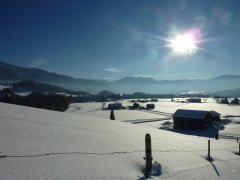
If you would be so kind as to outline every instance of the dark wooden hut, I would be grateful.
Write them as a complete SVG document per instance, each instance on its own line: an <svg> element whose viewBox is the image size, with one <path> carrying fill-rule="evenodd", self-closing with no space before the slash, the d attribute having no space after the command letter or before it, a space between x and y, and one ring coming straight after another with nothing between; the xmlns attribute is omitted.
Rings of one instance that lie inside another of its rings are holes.
<svg viewBox="0 0 240 180"><path fill-rule="evenodd" d="M210 125L214 121L218 121L220 118L220 114L215 111L211 111L195 110L179 109L173 114L174 128L194 129L200 129Z"/></svg>

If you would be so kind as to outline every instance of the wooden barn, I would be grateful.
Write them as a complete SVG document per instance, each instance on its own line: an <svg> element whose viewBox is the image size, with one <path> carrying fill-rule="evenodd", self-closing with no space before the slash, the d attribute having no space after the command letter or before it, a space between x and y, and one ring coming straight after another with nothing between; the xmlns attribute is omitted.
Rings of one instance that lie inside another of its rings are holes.
<svg viewBox="0 0 240 180"><path fill-rule="evenodd" d="M109 105L108 103L108 108L111 110L120 109L124 108L123 107L121 103L110 103Z"/></svg>
<svg viewBox="0 0 240 180"><path fill-rule="evenodd" d="M215 111L211 111L195 110L179 109L173 114L174 128L194 129L200 129L210 125L213 121L217 121L220 120L220 114Z"/></svg>
<svg viewBox="0 0 240 180"><path fill-rule="evenodd" d="M186 99L187 102L192 103L201 103L201 98L189 98L191 99Z"/></svg>
<svg viewBox="0 0 240 180"><path fill-rule="evenodd" d="M155 104L147 104L146 107L146 109L154 109L155 108Z"/></svg>

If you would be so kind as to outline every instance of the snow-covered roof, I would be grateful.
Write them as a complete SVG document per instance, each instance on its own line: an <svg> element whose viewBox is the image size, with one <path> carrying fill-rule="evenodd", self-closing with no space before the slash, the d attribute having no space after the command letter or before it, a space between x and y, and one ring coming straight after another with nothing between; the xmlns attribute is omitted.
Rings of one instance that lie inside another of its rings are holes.
<svg viewBox="0 0 240 180"><path fill-rule="evenodd" d="M179 109L178 109L173 115L173 117L182 117L189 118L200 119L204 119L207 114L210 113L211 116L215 118L215 117L219 117L221 115L218 112L214 111L197 110Z"/></svg>
<svg viewBox="0 0 240 180"><path fill-rule="evenodd" d="M111 103L107 105L121 106L122 106L122 103Z"/></svg>
<svg viewBox="0 0 240 180"><path fill-rule="evenodd" d="M173 117L182 117L189 118L200 119L204 119L205 117L208 113L208 111L198 110L192 110L182 109L178 109L173 115Z"/></svg>
<svg viewBox="0 0 240 180"><path fill-rule="evenodd" d="M215 111L209 111L209 112L212 116L213 117L219 117L221 114Z"/></svg>
<svg viewBox="0 0 240 180"><path fill-rule="evenodd" d="M0 90L4 89L5 88L9 88L6 86L0 85Z"/></svg>
<svg viewBox="0 0 240 180"><path fill-rule="evenodd" d="M108 107L111 108L118 108L122 107L122 104L120 103L112 103L108 104Z"/></svg>

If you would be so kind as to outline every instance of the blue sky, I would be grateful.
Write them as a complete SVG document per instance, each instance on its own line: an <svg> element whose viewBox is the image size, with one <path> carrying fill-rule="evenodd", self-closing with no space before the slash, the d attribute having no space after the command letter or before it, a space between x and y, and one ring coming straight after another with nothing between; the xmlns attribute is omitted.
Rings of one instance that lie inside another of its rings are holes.
<svg viewBox="0 0 240 180"><path fill-rule="evenodd" d="M41 68L49 71L81 78L102 79L114 80L129 76L143 76L158 79L193 79L197 78L204 79L226 74L239 74L240 62L239 58L240 54L240 1L236 0L177 0L120 0L28 0L0 0L0 60L6 62L21 66ZM190 29L198 29L201 34L201 41L198 45L199 49L193 55L175 55L166 45L166 40L173 36L177 32L184 32Z"/></svg>

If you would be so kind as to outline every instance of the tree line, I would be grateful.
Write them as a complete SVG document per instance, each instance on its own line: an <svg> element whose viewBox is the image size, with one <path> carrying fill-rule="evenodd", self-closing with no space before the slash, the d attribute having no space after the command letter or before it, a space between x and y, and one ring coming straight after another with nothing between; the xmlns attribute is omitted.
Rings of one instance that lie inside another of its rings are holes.
<svg viewBox="0 0 240 180"><path fill-rule="evenodd" d="M68 108L69 104L69 102L66 96L59 95L55 94L47 94L39 92L33 92L26 96L22 96L15 94L14 93L11 89L3 89L0 93L0 102L3 102L12 104L28 106L32 107L45 109L57 111L64 111Z"/></svg>
<svg viewBox="0 0 240 180"><path fill-rule="evenodd" d="M179 95L169 94L150 94L139 92L135 92L131 94L117 94L110 91L105 91L107 90L102 91L95 95L88 93L84 92L80 92L76 95L61 95L53 93L39 92L33 92L26 96L21 96L14 93L12 89L7 88L0 91L0 102L10 103L12 104L23 105L33 107L46 109L58 111L65 111L68 107L70 103L85 102L100 102L115 101L123 99L145 99L150 98L154 99L159 98L185 98L198 97L207 98L211 96L202 94L183 94ZM230 103L235 104L239 104L237 97ZM227 97L220 102L222 103L228 104ZM218 97L214 97L215 99L220 98Z"/></svg>

